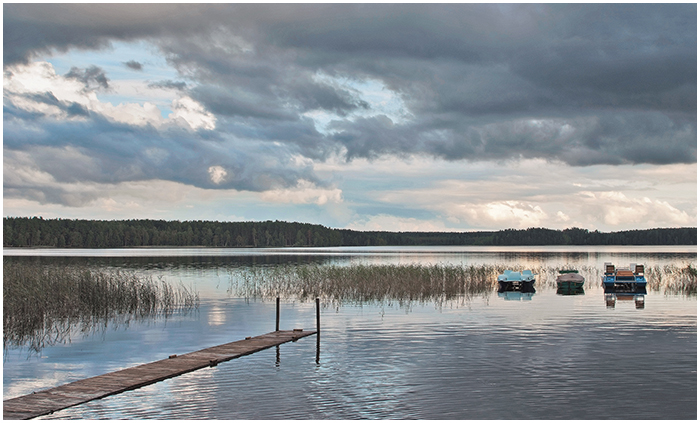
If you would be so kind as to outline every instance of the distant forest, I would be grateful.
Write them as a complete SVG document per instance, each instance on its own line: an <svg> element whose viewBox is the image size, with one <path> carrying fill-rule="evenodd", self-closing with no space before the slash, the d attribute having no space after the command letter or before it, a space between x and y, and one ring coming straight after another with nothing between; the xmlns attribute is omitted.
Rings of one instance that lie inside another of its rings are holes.
<svg viewBox="0 0 700 423"><path fill-rule="evenodd" d="M319 225L281 221L247 222L137 220L106 221L102 220L83 220L4 217L4 247L110 248L152 246L267 247L293 247L365 246L458 245L497 246L526 245L697 245L697 228L665 228L604 233L577 228L558 230L535 228L520 230L511 229L496 231L466 232L403 232L359 231L329 228Z"/></svg>

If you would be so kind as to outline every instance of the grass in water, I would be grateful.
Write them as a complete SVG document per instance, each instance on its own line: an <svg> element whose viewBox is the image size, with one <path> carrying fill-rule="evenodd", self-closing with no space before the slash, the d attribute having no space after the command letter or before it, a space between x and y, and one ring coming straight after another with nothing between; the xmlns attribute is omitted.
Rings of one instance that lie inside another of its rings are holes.
<svg viewBox="0 0 700 423"><path fill-rule="evenodd" d="M680 267L672 265L658 266L650 266L645 269L645 273L647 280L649 289L656 291L662 291L666 294L680 294L690 296L697 295L697 268L689 264L685 267Z"/></svg>
<svg viewBox="0 0 700 423"><path fill-rule="evenodd" d="M158 316L168 316L178 310L187 311L198 307L199 299L198 294L189 291L184 287L176 289L162 280L157 282L150 277L142 277L133 273L93 269L77 266L41 266L5 262L3 268L3 348L27 345L30 350L39 351L45 346L69 340L73 330L78 328L83 332L106 326L111 322L128 324L131 319L141 319Z"/></svg>
<svg viewBox="0 0 700 423"><path fill-rule="evenodd" d="M302 301L319 297L327 304L339 305L344 303L359 304L378 303L382 304L396 302L401 306L409 306L414 303L434 302L439 305L455 300L467 300L474 296L490 292L494 289L497 275L506 267L495 265L469 266L447 265L374 265L354 264L349 266L292 265L267 268L250 268L231 275L230 294L251 299L259 298L264 299L279 296L287 298L297 298Z"/></svg>
<svg viewBox="0 0 700 423"><path fill-rule="evenodd" d="M510 265L472 265L468 266L444 264L432 265L376 265L352 264L348 266L294 265L240 269L230 275L229 294L248 299L270 299L277 296L298 299L302 301L319 297L327 304L340 305L344 303L357 304L390 304L395 301L401 306L409 307L415 303L423 304L433 302L440 307L449 302L457 300L463 303L478 295L489 296L497 288L497 276L506 269L521 271L525 269ZM697 269L691 265L684 267L669 265L647 267L648 290L661 291L668 294L697 295ZM536 275L536 287L556 287L556 278L560 271L570 267L529 267ZM587 288L600 285L603 270L594 266L578 266L577 270L585 277Z"/></svg>

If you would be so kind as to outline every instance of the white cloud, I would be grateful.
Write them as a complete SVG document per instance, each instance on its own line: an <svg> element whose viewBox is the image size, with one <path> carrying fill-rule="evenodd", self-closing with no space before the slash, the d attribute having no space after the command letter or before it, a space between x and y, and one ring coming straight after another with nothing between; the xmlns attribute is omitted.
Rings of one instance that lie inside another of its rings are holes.
<svg viewBox="0 0 700 423"><path fill-rule="evenodd" d="M572 219L567 214L561 211L558 211L556 215L556 220L559 222L563 222L565 223L570 221Z"/></svg>
<svg viewBox="0 0 700 423"><path fill-rule="evenodd" d="M598 193L588 192L582 192L580 196L582 205L586 214L592 218L602 218L605 224L612 226L645 227L674 226L691 226L696 225L696 217L678 209L665 201L653 200L646 196L635 198L630 198L622 192L602 192Z"/></svg>
<svg viewBox="0 0 700 423"><path fill-rule="evenodd" d="M101 100L95 90L86 90L84 84L74 79L64 77L57 74L52 64L48 62L33 62L26 65L17 65L7 69L3 83L4 98L10 100L17 107L27 111L41 113L56 120L69 119L86 119L80 114L70 115L66 110L67 106L78 105L86 111L97 113L116 122L139 126L151 125L158 128L174 124L195 130L201 129L214 130L216 123L215 117L205 110L203 106L187 96L172 99L172 112L166 119L162 115L161 109L154 103L147 101L141 102L122 102L116 105ZM121 86L117 83L112 83L112 91ZM119 93L111 92L109 97L120 97ZM36 96L44 97L43 101Z"/></svg>
<svg viewBox="0 0 700 423"><path fill-rule="evenodd" d="M442 162L424 157L412 157L405 160L357 160L346 164L339 160L313 166L318 173L332 175L338 180L345 181L343 188L348 205L362 204L364 210L385 210L389 207L403 210L402 215L413 212L424 216L427 211L457 230L466 229L494 230L506 227L523 228L540 226L557 229L577 227L607 231L641 228L696 225L696 166L682 164L663 166L642 165L630 166L597 166L585 168L575 168L538 159L508 163L507 172L500 171L491 163ZM616 192L625 199L604 197L603 193ZM359 227L364 223L353 222Z"/></svg>
<svg viewBox="0 0 700 423"><path fill-rule="evenodd" d="M264 201L277 203L310 204L324 205L328 203L340 203L343 201L342 194L342 190L335 188L329 189L319 188L310 181L300 180L296 187L288 189L279 189L262 192L259 197Z"/></svg>
<svg viewBox="0 0 700 423"><path fill-rule="evenodd" d="M189 97L185 96L178 99L173 100L172 106L173 112L169 116L170 119L175 120L182 120L193 129L202 129L213 130L216 126L216 119L213 114L206 111L202 105Z"/></svg>
<svg viewBox="0 0 700 423"><path fill-rule="evenodd" d="M208 172L210 176L211 181L217 185L225 181L225 179L228 174L224 168L220 166L212 166L208 168Z"/></svg>
<svg viewBox="0 0 700 423"><path fill-rule="evenodd" d="M410 232L414 231L421 232L440 232L451 231L451 229L445 226L444 222L437 220L422 220L415 218L406 218L383 214L376 215L358 219L349 223L346 228L361 231L387 231Z"/></svg>
<svg viewBox="0 0 700 423"><path fill-rule="evenodd" d="M519 201L500 201L481 204L457 204L453 205L446 210L448 216L464 222L472 226L499 228L517 228L521 229L541 226L543 222L548 219L547 213L538 205L534 205Z"/></svg>
<svg viewBox="0 0 700 423"><path fill-rule="evenodd" d="M35 172L24 172L24 185L28 187L40 176L45 176L41 182L43 190L54 190L57 195L73 198L74 202L65 201L61 204L45 200L44 196L38 195L31 197L15 198L6 188L3 200L3 210L6 216L42 216L46 218L128 219L136 218L153 219L173 219L246 220L242 217L229 214L222 215L221 210L230 209L230 204L249 204L255 200L252 195L232 190L208 190L176 182L161 180L136 181L113 184L103 184L91 182L57 183L51 176Z"/></svg>

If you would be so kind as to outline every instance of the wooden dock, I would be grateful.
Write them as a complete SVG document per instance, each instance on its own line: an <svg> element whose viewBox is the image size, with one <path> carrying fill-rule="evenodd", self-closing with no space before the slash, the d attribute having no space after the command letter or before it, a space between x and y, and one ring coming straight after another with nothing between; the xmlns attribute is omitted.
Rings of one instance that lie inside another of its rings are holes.
<svg viewBox="0 0 700 423"><path fill-rule="evenodd" d="M30 419L93 400L135 389L202 368L216 366L217 364L317 333L316 331L297 330L278 331L181 355L173 355L166 359L81 380L31 394L3 401L3 419L10 420Z"/></svg>

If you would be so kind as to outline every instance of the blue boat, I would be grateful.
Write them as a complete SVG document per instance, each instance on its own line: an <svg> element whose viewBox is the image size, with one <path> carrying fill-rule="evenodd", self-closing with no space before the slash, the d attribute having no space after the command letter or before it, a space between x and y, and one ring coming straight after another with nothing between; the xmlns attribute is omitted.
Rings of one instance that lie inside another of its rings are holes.
<svg viewBox="0 0 700 423"><path fill-rule="evenodd" d="M509 270L505 270L504 273L498 276L498 292L514 291L529 292L534 292L535 277L530 269L520 272Z"/></svg>
<svg viewBox="0 0 700 423"><path fill-rule="evenodd" d="M646 287L647 281L644 272L644 266L642 265L631 264L629 269L617 269L612 263L605 263L605 270L604 275L602 278L602 283L607 292L610 290L615 290L618 292L631 292L646 291Z"/></svg>

